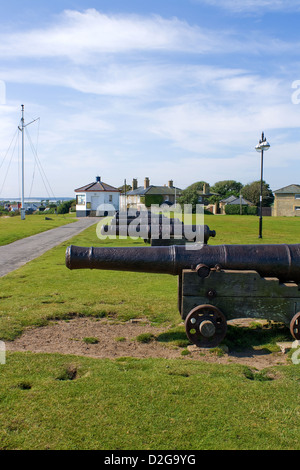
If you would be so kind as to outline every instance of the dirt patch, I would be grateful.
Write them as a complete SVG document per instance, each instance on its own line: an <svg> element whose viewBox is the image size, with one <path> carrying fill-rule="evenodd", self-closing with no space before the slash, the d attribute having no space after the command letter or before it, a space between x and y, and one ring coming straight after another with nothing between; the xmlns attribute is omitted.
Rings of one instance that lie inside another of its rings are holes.
<svg viewBox="0 0 300 470"><path fill-rule="evenodd" d="M55 353L85 356L96 358L105 358L132 357L143 358L154 357L170 359L197 360L212 363L226 364L231 363L240 363L259 370L276 365L287 363L286 355L279 353L266 354L264 351L252 349L237 353L229 351L220 357L206 349L200 349L195 346L188 346L189 355L181 355L184 348L160 342L155 339L162 333L166 333L169 329L165 328L152 326L146 320L137 320L124 323L115 323L106 319L97 320L89 318L77 318L67 321L60 321L53 323L48 326L26 330L21 337L12 342L5 343L8 351L29 351L39 353ZM135 338L142 334L153 335L153 339L146 343L140 342ZM94 340L91 345L87 338ZM245 321L241 324L245 326Z"/></svg>

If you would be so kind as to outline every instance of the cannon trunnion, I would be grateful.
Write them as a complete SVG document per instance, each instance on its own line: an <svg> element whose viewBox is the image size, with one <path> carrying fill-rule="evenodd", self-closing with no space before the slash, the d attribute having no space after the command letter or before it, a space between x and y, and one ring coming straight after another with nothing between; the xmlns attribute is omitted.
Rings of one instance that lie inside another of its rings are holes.
<svg viewBox="0 0 300 470"><path fill-rule="evenodd" d="M179 246L95 248L69 246L66 253L66 264L69 269L97 269L157 273L178 275L178 309L185 323L187 335L191 342L200 347L209 348L216 346L225 338L228 320L239 318L260 318L284 323L290 327L291 334L295 339L300 340L300 245L223 245L213 246L196 244L192 246Z"/></svg>

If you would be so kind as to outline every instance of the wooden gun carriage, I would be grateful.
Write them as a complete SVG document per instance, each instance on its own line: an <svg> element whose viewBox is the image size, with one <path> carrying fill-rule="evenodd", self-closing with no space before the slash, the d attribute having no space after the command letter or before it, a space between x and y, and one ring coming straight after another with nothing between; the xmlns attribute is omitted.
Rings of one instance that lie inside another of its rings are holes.
<svg viewBox="0 0 300 470"><path fill-rule="evenodd" d="M208 348L217 346L225 337L227 329L227 321L236 318L259 318L281 322L289 326L292 336L300 341L300 245L222 245L214 246L193 244L189 245L130 247L110 247L92 248L69 246L66 253L66 266L70 269L97 269L157 273L178 275L178 305L180 313L185 322L186 333L191 342L200 347Z"/></svg>

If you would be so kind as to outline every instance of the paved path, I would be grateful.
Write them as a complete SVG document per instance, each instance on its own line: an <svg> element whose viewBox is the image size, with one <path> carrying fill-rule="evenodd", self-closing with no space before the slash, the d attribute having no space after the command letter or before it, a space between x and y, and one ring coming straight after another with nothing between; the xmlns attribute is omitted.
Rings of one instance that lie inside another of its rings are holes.
<svg viewBox="0 0 300 470"><path fill-rule="evenodd" d="M36 258L52 248L69 239L81 232L90 226L99 222L100 218L81 218L76 222L69 224L34 235L4 246L0 246L0 278L11 272L19 268L19 267Z"/></svg>

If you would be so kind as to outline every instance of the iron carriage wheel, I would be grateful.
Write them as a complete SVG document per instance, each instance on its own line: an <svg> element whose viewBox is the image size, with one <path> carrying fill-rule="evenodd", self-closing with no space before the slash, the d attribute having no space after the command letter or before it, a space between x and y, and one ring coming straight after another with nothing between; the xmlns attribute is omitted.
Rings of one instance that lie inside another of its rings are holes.
<svg viewBox="0 0 300 470"><path fill-rule="evenodd" d="M299 312L295 314L290 323L290 331L292 335L296 340L300 340L300 312Z"/></svg>
<svg viewBox="0 0 300 470"><path fill-rule="evenodd" d="M215 306L209 304L198 306L191 310L187 316L185 322L186 333L189 340L200 348L212 348L218 346L225 336L227 331L227 323L226 318L222 312Z"/></svg>

